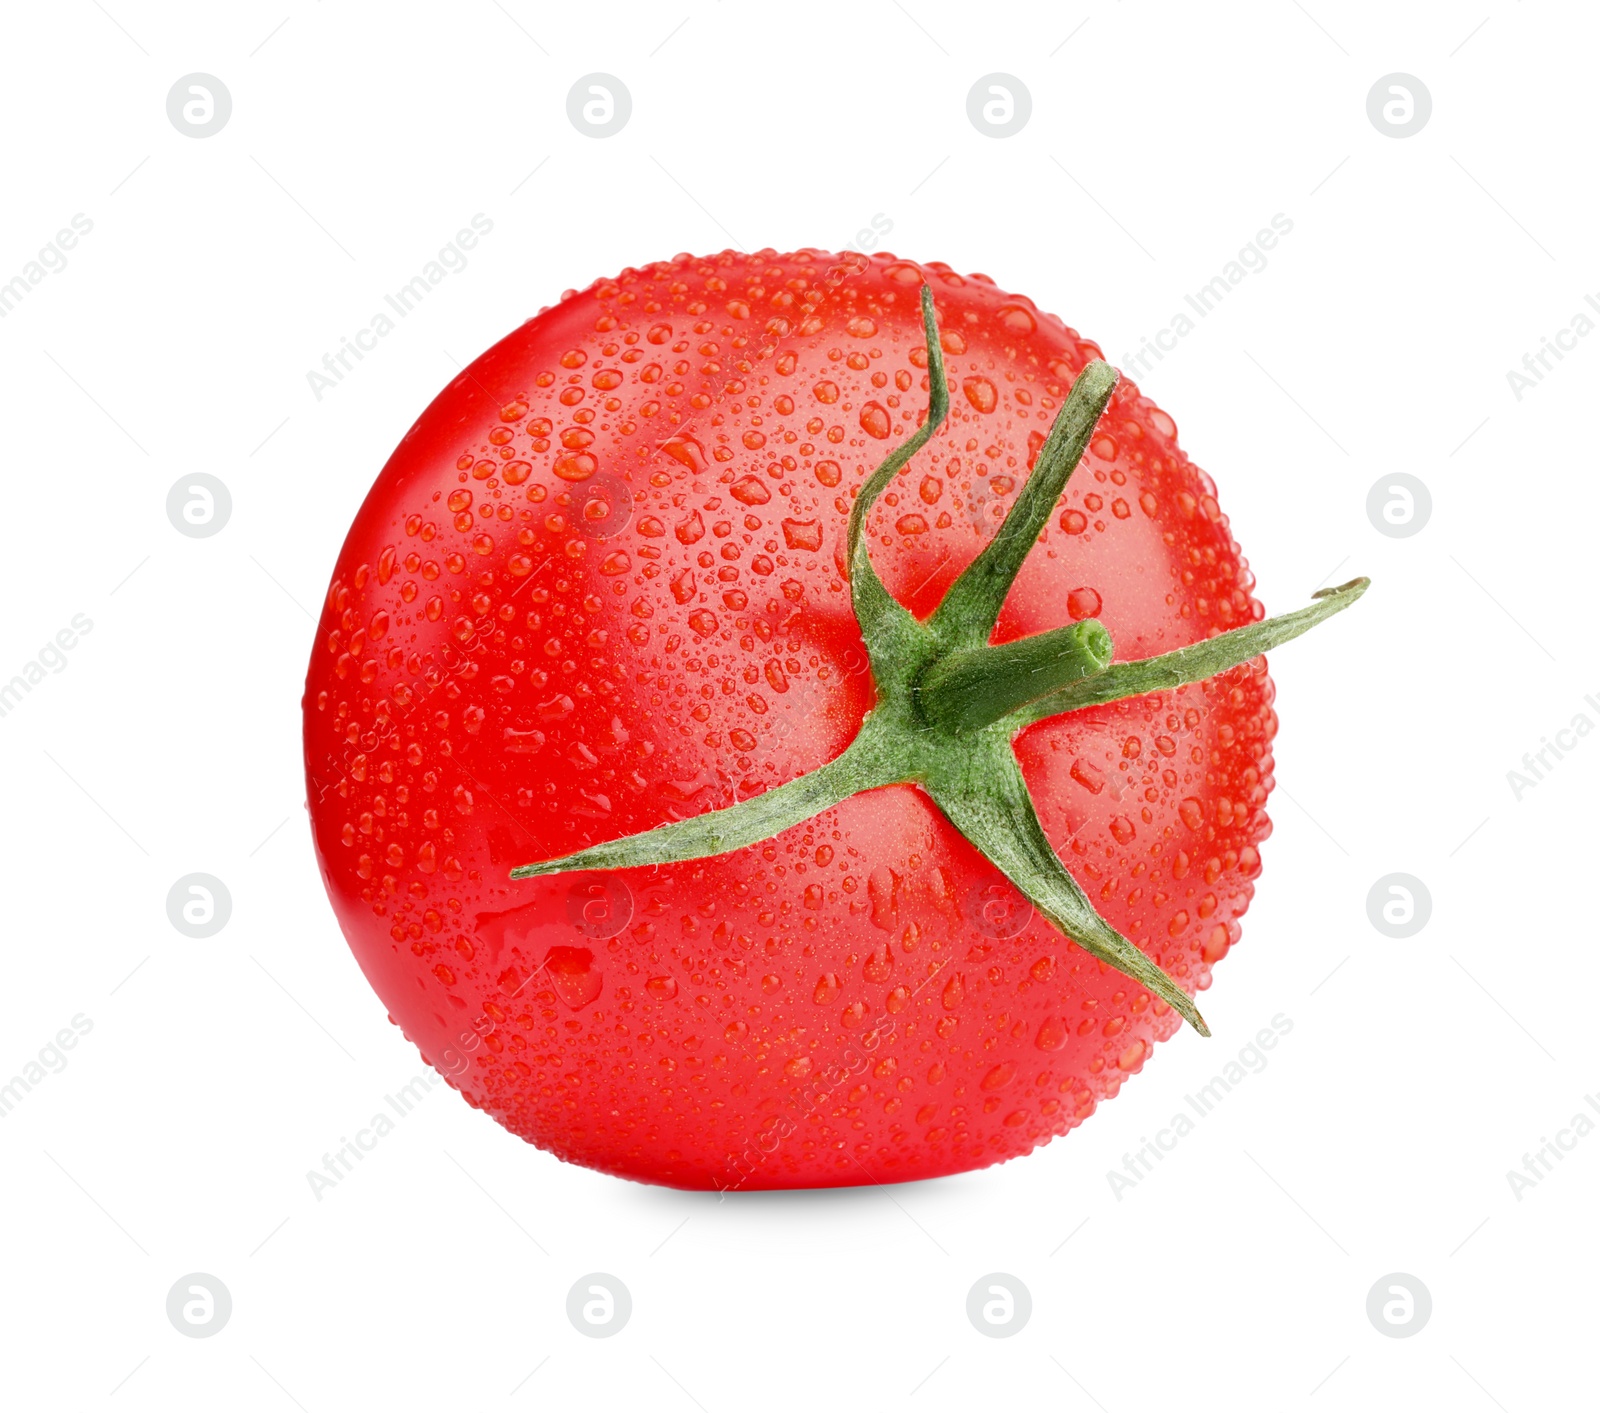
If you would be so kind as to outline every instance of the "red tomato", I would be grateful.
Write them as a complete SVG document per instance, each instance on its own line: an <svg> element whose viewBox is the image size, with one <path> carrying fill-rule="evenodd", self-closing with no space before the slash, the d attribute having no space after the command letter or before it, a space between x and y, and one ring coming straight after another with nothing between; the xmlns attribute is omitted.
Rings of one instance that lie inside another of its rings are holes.
<svg viewBox="0 0 1600 1413"><path fill-rule="evenodd" d="M952 397L949 417L871 511L867 543L892 595L922 618L999 527L1076 375L1100 350L1026 299L940 265L810 251L681 257L600 281L530 320L478 359L437 397L397 448L357 515L333 575L307 677L305 735L311 817L326 884L349 945L396 1024L475 1106L562 1160L679 1187L767 1188L900 1181L972 1169L1025 1153L1082 1122L1181 1024L1177 1012L1049 926L913 784L862 793L764 843L691 863L510 881L510 869L751 798L833 759L855 736L875 696L842 565L851 498L877 462L918 426L929 405L918 287L933 286ZM1104 917L1192 993L1238 939L1269 826L1273 688L1261 657L1219 679L1041 721L1016 738L1017 757L1051 843ZM1262 617L1211 480L1179 449L1174 421L1124 380L1000 614L996 643L1098 615L1123 659L1159 654Z"/></svg>

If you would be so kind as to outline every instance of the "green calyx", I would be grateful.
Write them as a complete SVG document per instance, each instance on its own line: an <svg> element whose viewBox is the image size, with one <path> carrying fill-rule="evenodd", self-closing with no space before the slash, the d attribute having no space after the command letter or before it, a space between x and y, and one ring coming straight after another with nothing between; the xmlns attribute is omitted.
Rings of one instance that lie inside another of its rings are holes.
<svg viewBox="0 0 1600 1413"><path fill-rule="evenodd" d="M948 411L948 391L930 289L921 290L930 398L927 420L864 482L851 512L846 543L853 607L867 650L878 698L851 744L837 758L794 780L739 804L510 871L513 880L573 871L649 866L715 856L769 839L863 791L903 782L921 787L959 831L1065 936L1174 1007L1202 1036L1210 1033L1189 996L1145 954L1103 919L1047 841L1011 745L1016 733L1047 717L1206 680L1287 641L1355 602L1369 586L1365 577L1320 593L1301 611L1251 624L1153 658L1114 663L1110 634L1094 619L1000 645L988 643L1009 588L1044 527L1112 395L1117 375L1105 362L1093 361L1078 375L1027 480L996 536L954 583L930 618L919 622L889 594L871 563L862 529L873 502L941 425Z"/></svg>

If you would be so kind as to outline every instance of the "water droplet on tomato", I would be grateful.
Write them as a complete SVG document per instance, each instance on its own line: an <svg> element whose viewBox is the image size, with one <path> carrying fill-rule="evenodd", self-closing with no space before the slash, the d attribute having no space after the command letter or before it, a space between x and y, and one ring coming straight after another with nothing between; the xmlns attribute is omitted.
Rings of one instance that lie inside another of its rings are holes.
<svg viewBox="0 0 1600 1413"><path fill-rule="evenodd" d="M970 405L978 411L985 414L993 412L998 404L998 393L994 383L979 374L963 379L961 386L964 394Z"/></svg>
<svg viewBox="0 0 1600 1413"><path fill-rule="evenodd" d="M859 423L863 431L873 438L881 440L889 437L891 429L891 419L886 409L876 401L870 401L863 406L859 415Z"/></svg>
<svg viewBox="0 0 1600 1413"><path fill-rule="evenodd" d="M1069 591L1067 602L1068 611L1074 622L1093 617L1102 610L1102 598L1098 591L1091 587L1081 587Z"/></svg>
<svg viewBox="0 0 1600 1413"><path fill-rule="evenodd" d="M544 960L543 969L557 995L569 1009L579 1010L593 1002L600 995L603 980L601 972L594 965L594 954L587 948L558 946L550 948Z"/></svg>
<svg viewBox="0 0 1600 1413"><path fill-rule="evenodd" d="M1020 335L1032 334L1036 329L1036 322L1031 312L1025 307L1019 304L1003 304L997 312L1000 324L1009 332Z"/></svg>
<svg viewBox="0 0 1600 1413"><path fill-rule="evenodd" d="M704 450L700 443L690 436L683 434L671 436L661 444L660 450L696 473L706 471L708 464Z"/></svg>
<svg viewBox="0 0 1600 1413"><path fill-rule="evenodd" d="M814 551L821 548L822 538L820 520L800 520L785 518L781 523L787 548Z"/></svg>
<svg viewBox="0 0 1600 1413"><path fill-rule="evenodd" d="M598 462L594 456L586 452L578 452L557 458L552 467L555 475L569 482L580 482L594 475L598 468Z"/></svg>
<svg viewBox="0 0 1600 1413"><path fill-rule="evenodd" d="M1035 1045L1040 1051L1053 1052L1064 1048L1069 1038L1069 1033L1066 1023L1058 1017L1048 1017L1040 1025L1035 1037Z"/></svg>
<svg viewBox="0 0 1600 1413"><path fill-rule="evenodd" d="M997 1090L1010 1082L1015 1076L1017 1069L1015 1062L1007 1061L994 1066L985 1074L980 1086L985 1091Z"/></svg>

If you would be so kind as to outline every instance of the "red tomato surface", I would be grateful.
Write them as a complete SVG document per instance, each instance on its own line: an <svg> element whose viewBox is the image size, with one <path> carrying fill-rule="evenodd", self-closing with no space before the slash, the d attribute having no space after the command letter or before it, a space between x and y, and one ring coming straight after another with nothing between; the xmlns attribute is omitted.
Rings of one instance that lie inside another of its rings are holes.
<svg viewBox="0 0 1600 1413"><path fill-rule="evenodd" d="M940 264L806 251L681 257L602 280L524 323L450 383L400 443L357 514L334 571L307 676L305 738L311 818L325 882L349 945L397 1025L476 1107L559 1158L632 1178L684 1187L766 1188L899 1181L973 1169L1024 1153L1083 1122L1181 1023L1170 1008L1051 929L912 785L862 794L760 846L661 868L508 881L509 869L739 801L813 769L845 748L874 699L840 550L853 491L923 417L928 400L918 286L933 286L952 393L951 416L877 504L867 526L875 565L892 594L924 616L999 525L1076 372L1100 350L1028 300ZM1017 739L1017 752L1051 842L1105 917L1192 992L1237 939L1269 825L1273 688L1262 658L1215 681L1038 723ZM1160 653L1263 616L1211 481L1179 448L1172 420L1125 380L1001 614L995 642L1098 615L1123 659Z"/></svg>

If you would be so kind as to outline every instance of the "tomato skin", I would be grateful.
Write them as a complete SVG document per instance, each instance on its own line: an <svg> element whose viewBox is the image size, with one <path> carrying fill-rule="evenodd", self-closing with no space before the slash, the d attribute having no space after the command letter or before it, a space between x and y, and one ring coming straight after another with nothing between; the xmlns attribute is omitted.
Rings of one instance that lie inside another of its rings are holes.
<svg viewBox="0 0 1600 1413"><path fill-rule="evenodd" d="M396 1024L472 1104L556 1156L630 1178L682 1187L769 1188L898 1181L969 1170L1024 1153L1081 1122L1180 1025L1175 1012L1044 924L914 786L862 794L772 840L730 855L651 869L509 881L510 868L736 802L831 760L853 737L874 695L839 553L853 490L920 421L927 403L917 288L933 285L951 384L952 415L872 511L873 563L892 594L924 616L999 525L1075 373L1100 350L1027 301L940 265L813 251L682 257L601 281L523 324L443 390L399 445L357 515L334 572L311 658L304 705L309 802L322 873L347 941ZM1051 842L1104 916L1192 992L1237 939L1270 824L1272 686L1261 658L1212 682L1041 722L1016 740L1018 756ZM1099 616L1123 659L1160 653L1263 616L1210 480L1178 449L1174 423L1125 380L1001 614L996 641Z"/></svg>

